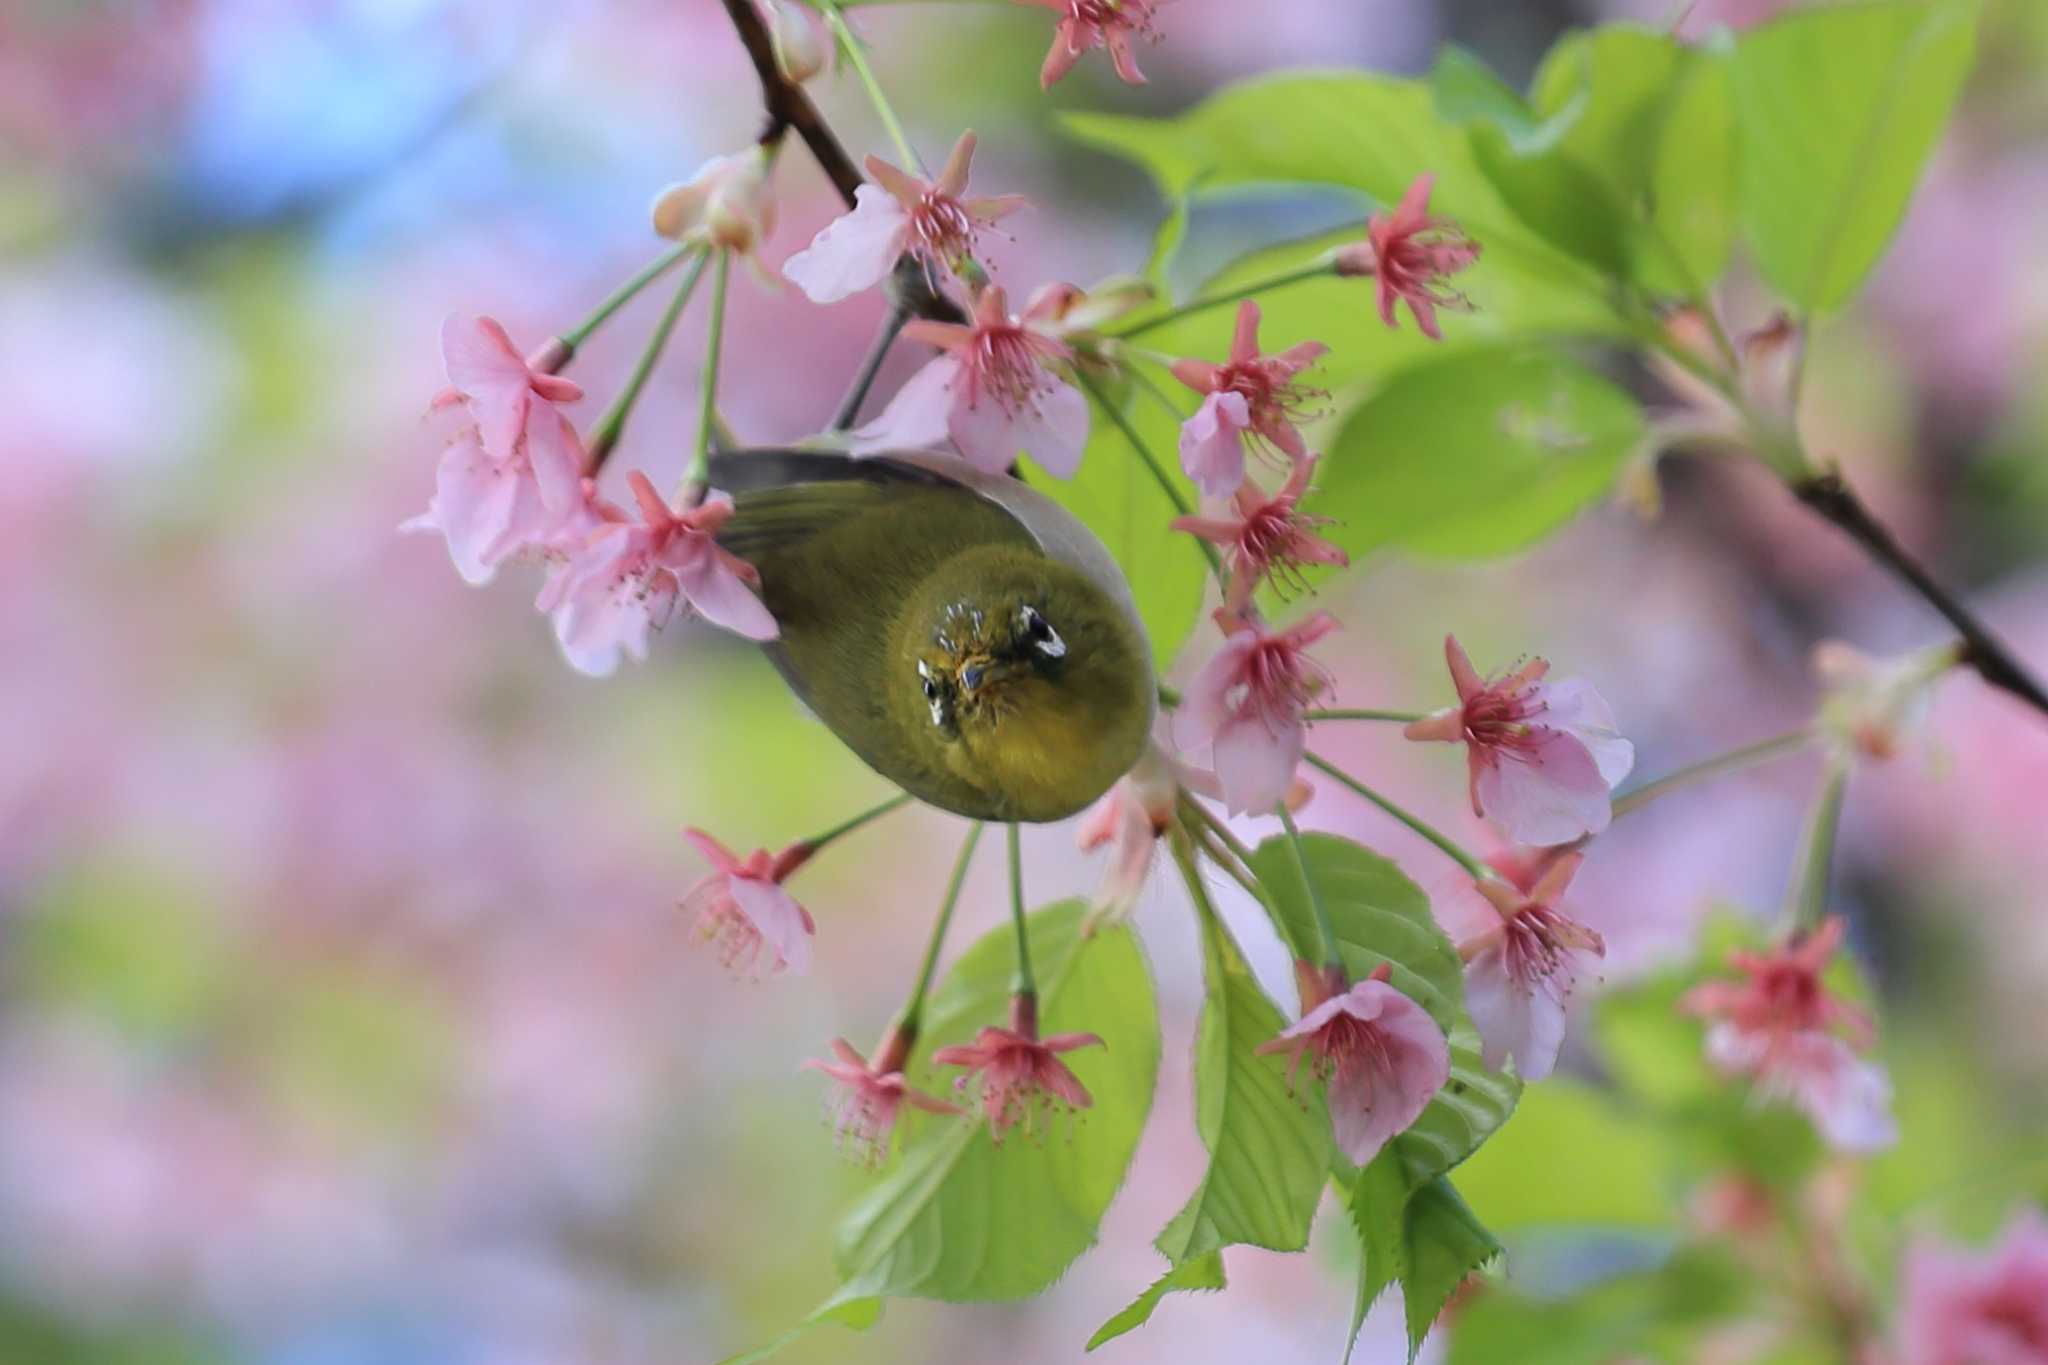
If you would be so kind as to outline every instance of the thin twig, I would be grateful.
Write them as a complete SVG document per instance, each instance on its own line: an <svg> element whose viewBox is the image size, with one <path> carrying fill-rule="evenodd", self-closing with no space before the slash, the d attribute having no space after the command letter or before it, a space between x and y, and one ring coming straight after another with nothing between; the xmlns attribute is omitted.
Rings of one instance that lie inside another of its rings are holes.
<svg viewBox="0 0 2048 1365"><path fill-rule="evenodd" d="M1958 661L1974 669L1987 683L2016 695L2048 715L2048 692L1989 629L1904 549L1888 529L1875 518L1837 472L1828 472L1792 482L1792 490L1801 502L1842 531L1911 588L1958 630L1962 640Z"/></svg>
<svg viewBox="0 0 2048 1365"><path fill-rule="evenodd" d="M850 387L831 422L832 431L845 431L853 426L893 345L910 315L909 307L900 302L892 302L883 322Z"/></svg>
<svg viewBox="0 0 2048 1365"><path fill-rule="evenodd" d="M794 130L802 139L849 209L855 206L855 192L864 181L861 172L801 86L784 77L776 60L772 38L754 0L724 0L725 9L760 79L768 121L758 140L765 145L779 141L786 131Z"/></svg>

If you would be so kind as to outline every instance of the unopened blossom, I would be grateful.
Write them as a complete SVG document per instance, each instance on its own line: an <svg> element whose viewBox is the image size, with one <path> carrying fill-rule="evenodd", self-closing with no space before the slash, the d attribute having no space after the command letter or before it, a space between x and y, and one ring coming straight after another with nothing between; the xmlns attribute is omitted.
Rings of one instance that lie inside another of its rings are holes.
<svg viewBox="0 0 2048 1365"><path fill-rule="evenodd" d="M1447 635L1444 648L1459 703L1406 726L1404 733L1411 740L1462 743L1467 747L1470 800L1475 813L1491 819L1514 841L1543 846L1561 844L1605 829L1611 820L1611 790L1633 767L1633 745L1616 732L1609 707L1589 685L1575 679L1547 682L1548 663L1538 658L1492 680L1480 676L1455 638Z"/></svg>
<svg viewBox="0 0 2048 1365"><path fill-rule="evenodd" d="M1899 1321L1899 1365L2043 1365L2048 1362L2048 1221L2037 1208L2014 1215L1996 1246L1978 1253L1924 1240L1912 1248L1905 1260Z"/></svg>
<svg viewBox="0 0 2048 1365"><path fill-rule="evenodd" d="M1228 361L1221 364L1193 359L1178 360L1171 368L1177 380L1205 397L1198 411L1182 425L1179 446L1183 469L1208 497L1232 496L1244 481L1246 440L1297 461L1307 457L1306 445L1295 424L1318 393L1295 383L1295 377L1328 350L1321 342L1302 342L1275 356L1260 353L1258 335L1261 313L1255 301L1241 302Z"/></svg>
<svg viewBox="0 0 2048 1365"><path fill-rule="evenodd" d="M1336 1146L1356 1165L1367 1165L1389 1141L1412 1125L1449 1078L1449 1047L1443 1030L1418 1003L1389 983L1390 970L1384 962L1368 978L1351 985L1297 969L1305 985L1320 980L1327 997L1313 1004L1304 996L1306 1011L1299 1021L1256 1049L1260 1053L1285 1052L1289 1057L1288 1083L1291 1087L1305 1058L1314 1079L1324 1082Z"/></svg>
<svg viewBox="0 0 2048 1365"><path fill-rule="evenodd" d="M1328 685L1328 675L1305 653L1309 647L1338 628L1334 618L1320 610L1283 629L1273 630L1253 621L1242 621L1189 684L1173 721L1174 738L1185 750L1213 745L1213 765L1227 807L1234 813L1271 811L1286 796L1305 749L1305 708Z"/></svg>
<svg viewBox="0 0 2048 1365"><path fill-rule="evenodd" d="M1492 923L1457 946L1466 967L1466 997L1471 1016L1481 1035L1486 1066L1498 1069L1511 1054L1523 1079L1536 1082L1550 1075L1564 1038L1567 999L1580 976L1605 954L1602 937L1561 910L1562 898L1584 857L1578 854L1547 855L1525 850L1490 857L1489 864L1502 875L1469 884L1485 903Z"/></svg>
<svg viewBox="0 0 2048 1365"><path fill-rule="evenodd" d="M672 184L658 193L652 205L653 227L659 235L750 255L773 230L776 210L769 182L771 163L765 149L756 146L738 153L710 158L689 181Z"/></svg>
<svg viewBox="0 0 2048 1365"><path fill-rule="evenodd" d="M1013 999L1011 1027L983 1027L972 1043L939 1048L933 1054L934 1064L966 1068L955 1087L965 1092L972 1083L980 1086L980 1106L998 1143L1019 1122L1030 1131L1037 1113L1062 1106L1070 1111L1090 1107L1093 1098L1057 1055L1083 1047L1103 1045L1100 1037L1091 1033L1066 1033L1040 1038L1037 1027L1035 998L1022 993Z"/></svg>
<svg viewBox="0 0 2048 1365"><path fill-rule="evenodd" d="M736 974L757 977L786 970L801 975L808 969L814 923L808 912L784 889L781 883L809 858L813 850L808 844L792 845L776 855L760 848L742 860L706 832L691 827L684 835L712 865L712 871L686 891L680 908L695 916L697 933L717 946L722 963Z"/></svg>
<svg viewBox="0 0 2048 1365"><path fill-rule="evenodd" d="M853 454L859 456L949 442L971 465L989 472L1002 473L1022 453L1056 476L1069 478L1077 468L1087 440L1089 413L1085 397L1051 366L1070 359L1073 352L1043 324L1055 304L1050 295L1036 300L1022 317L1010 315L1004 290L991 285L980 292L971 326L916 320L904 327L903 336L938 346L943 352L910 378L876 419L854 432Z"/></svg>
<svg viewBox="0 0 2048 1365"><path fill-rule="evenodd" d="M1132 46L1135 37L1146 36L1158 40L1153 24L1159 0L1018 0L1023 3L1055 11L1060 16L1054 39L1041 70L1041 86L1048 89L1065 75L1085 52L1097 47L1107 48L1119 78L1130 84L1145 84L1145 78L1137 66Z"/></svg>
<svg viewBox="0 0 2048 1365"><path fill-rule="evenodd" d="M1304 566L1314 564L1342 567L1350 562L1344 550L1319 536L1316 529L1331 520L1301 512L1298 505L1309 486L1318 457L1311 455L1295 462L1282 489L1269 495L1247 479L1233 495L1233 517L1178 517L1171 526L1228 549L1230 579L1225 595L1225 607L1234 614L1242 614L1261 583L1269 579L1286 588L1305 589Z"/></svg>
<svg viewBox="0 0 2048 1365"><path fill-rule="evenodd" d="M798 84L807 81L824 69L827 59L827 43L818 18L808 6L795 0L759 0L768 25L772 48L778 71L787 79Z"/></svg>
<svg viewBox="0 0 2048 1365"><path fill-rule="evenodd" d="M947 271L972 252L977 232L1024 205L1022 195L964 198L976 143L973 131L963 132L936 181L924 181L872 155L865 162L872 181L856 188L856 207L828 224L805 249L789 257L782 273L817 303L834 303L883 282L904 252L913 253L931 272Z"/></svg>
<svg viewBox="0 0 2048 1365"><path fill-rule="evenodd" d="M606 676L616 668L620 651L644 661L649 631L663 628L680 600L706 620L754 640L773 639L779 633L775 620L751 589L760 579L753 567L716 544L715 534L734 512L730 497L715 490L697 507L673 511L637 470L629 478L641 516L639 522L607 521L590 534L544 585L535 607L551 615L557 637L571 665L592 676Z"/></svg>
<svg viewBox="0 0 2048 1365"><path fill-rule="evenodd" d="M1480 246L1449 219L1430 216L1427 206L1435 177L1426 173L1412 182L1393 214L1374 214L1367 222L1367 240L1338 250L1334 264L1338 275L1376 277L1379 312L1388 327L1397 326L1396 305L1405 300L1420 330L1431 339L1442 339L1435 312L1438 308L1471 311L1471 301L1444 282L1472 264L1480 253Z"/></svg>
<svg viewBox="0 0 2048 1365"><path fill-rule="evenodd" d="M1817 716L1819 727L1847 750L1881 762L1897 756L1910 733L1923 721L1931 699L1931 685L1955 662L1957 646L1949 645L1881 661L1841 641L1827 640L1815 645L1811 657L1812 669L1826 691Z"/></svg>
<svg viewBox="0 0 2048 1365"><path fill-rule="evenodd" d="M932 1113L960 1116L965 1110L910 1087L901 1069L908 1044L900 1030L893 1030L871 1065L844 1038L835 1038L829 1043L836 1060L808 1059L802 1066L820 1071L837 1083L827 1108L843 1150L857 1160L872 1166L886 1155L897 1119L904 1104Z"/></svg>
<svg viewBox="0 0 2048 1365"><path fill-rule="evenodd" d="M1712 981L1694 988L1680 1001L1682 1011L1710 1020L1706 1043L1707 1058L1722 1072L1749 1076L1761 1098L1784 1100L1803 1110L1829 1144L1851 1153L1879 1150L1896 1141L1896 1127L1890 1112L1890 1084L1881 1068L1858 1055L1873 1042L1874 1028L1867 1013L1831 994L1821 978L1846 932L1842 919L1833 916L1811 934L1796 935L1782 947L1765 953L1735 952L1729 958L1745 979Z"/></svg>

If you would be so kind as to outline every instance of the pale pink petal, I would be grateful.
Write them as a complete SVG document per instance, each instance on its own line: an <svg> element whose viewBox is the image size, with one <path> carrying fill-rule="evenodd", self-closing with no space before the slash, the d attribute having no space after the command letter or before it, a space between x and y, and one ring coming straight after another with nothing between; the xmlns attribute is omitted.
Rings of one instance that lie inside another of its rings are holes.
<svg viewBox="0 0 2048 1365"><path fill-rule="evenodd" d="M909 229L909 215L895 197L877 185L863 184L856 189L856 208L828 223L808 247L792 255L784 264L781 272L816 303L831 304L873 287L885 279L904 249Z"/></svg>
<svg viewBox="0 0 2048 1365"><path fill-rule="evenodd" d="M1548 988L1548 984L1519 981L1508 971L1502 940L1496 939L1470 960L1466 978L1466 1004L1483 1041L1483 1058L1488 1068L1499 1069L1511 1054L1522 1078L1531 1082L1544 1079L1552 1073L1565 1033L1565 1012L1561 992Z"/></svg>
<svg viewBox="0 0 2048 1365"><path fill-rule="evenodd" d="M1183 423L1179 440L1179 450L1183 469L1207 497L1229 498L1244 481L1244 456L1241 432L1250 426L1249 406L1242 394L1226 391L1209 394L1195 414Z"/></svg>
<svg viewBox="0 0 2048 1365"><path fill-rule="evenodd" d="M714 624L754 640L769 640L778 637L780 631L772 615L746 583L720 559L707 536L687 535L681 539L697 542L688 554L664 561L676 576L683 596L697 613Z"/></svg>
<svg viewBox="0 0 2048 1365"><path fill-rule="evenodd" d="M1475 792L1484 814L1513 841L1543 846L1562 844L1604 830L1611 820L1610 791L1589 749L1575 737L1564 732L1538 728L1527 747L1492 753L1478 772Z"/></svg>
<svg viewBox="0 0 2048 1365"><path fill-rule="evenodd" d="M1284 729L1277 735L1269 731L1263 720L1254 715L1231 720L1218 731L1214 740L1214 766L1228 807L1233 813L1270 812L1283 801L1306 747L1303 727L1298 724Z"/></svg>
<svg viewBox="0 0 2048 1365"><path fill-rule="evenodd" d="M1086 398L1071 385L1055 380L1013 410L984 393L978 402L967 402L964 391L956 395L948 427L955 445L971 465L995 474L1007 470L1021 452L1056 477L1071 477L1077 468L1088 440L1089 410Z"/></svg>
<svg viewBox="0 0 2048 1365"><path fill-rule="evenodd" d="M500 460L511 457L525 422L530 392L530 373L501 326L489 318L470 319L452 315L444 320L441 337L448 379L453 388L466 397L485 452Z"/></svg>
<svg viewBox="0 0 2048 1365"><path fill-rule="evenodd" d="M542 501L552 512L565 513L582 501L581 483L585 466L584 454L571 426L550 403L536 399L530 401L526 425L526 450Z"/></svg>
<svg viewBox="0 0 2048 1365"><path fill-rule="evenodd" d="M1215 655L1200 669L1184 691L1181 704L1174 712L1172 724L1174 740L1182 749L1197 749L1212 742L1232 714L1228 696L1238 682L1246 658L1258 643L1253 632L1242 632L1226 639Z"/></svg>
<svg viewBox="0 0 2048 1365"><path fill-rule="evenodd" d="M1591 753L1604 781L1611 789L1625 779L1634 765L1634 745L1618 733L1611 710L1605 700L1587 683L1577 678L1543 683L1531 690L1546 705L1542 721L1579 739Z"/></svg>
<svg viewBox="0 0 2048 1365"><path fill-rule="evenodd" d="M770 881L734 876L730 881L730 889L735 901L790 973L801 976L809 970L811 950L808 918L794 898L780 886Z"/></svg>
<svg viewBox="0 0 2048 1365"><path fill-rule="evenodd" d="M939 356L910 376L878 417L854 431L851 452L855 457L906 449L932 448L949 440L953 388L960 371L960 362L950 353Z"/></svg>
<svg viewBox="0 0 2048 1365"><path fill-rule="evenodd" d="M427 513L418 523L438 529L446 539L451 559L466 582L478 586L492 579L497 559L490 555L507 530L518 490L516 477L485 456L473 431L465 431L444 453L436 470L436 489Z"/></svg>

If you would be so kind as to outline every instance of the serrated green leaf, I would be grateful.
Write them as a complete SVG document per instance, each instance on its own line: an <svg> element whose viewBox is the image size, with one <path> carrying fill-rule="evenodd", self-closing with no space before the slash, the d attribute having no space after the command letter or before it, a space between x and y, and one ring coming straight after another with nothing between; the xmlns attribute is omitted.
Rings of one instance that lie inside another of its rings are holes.
<svg viewBox="0 0 2048 1365"><path fill-rule="evenodd" d="M1214 1291L1225 1289L1226 1282L1220 1253L1211 1251L1180 1262L1172 1266L1137 1297L1132 1303L1105 1322L1087 1341L1085 1349L1090 1351L1145 1324L1150 1318L1167 1293Z"/></svg>
<svg viewBox="0 0 2048 1365"><path fill-rule="evenodd" d="M1345 1357L1347 1365L1366 1316L1381 1294L1406 1273L1406 1250L1402 1219L1412 1190L1398 1156L1389 1150L1357 1172L1347 1193L1346 1207L1360 1240L1359 1278Z"/></svg>
<svg viewBox="0 0 2048 1365"><path fill-rule="evenodd" d="M1313 1088L1291 1091L1284 1057L1258 1054L1255 1049L1277 1036L1288 1021L1262 991L1221 919L1205 906L1203 918L1207 995L1194 1049L1198 1131L1212 1158L1199 1187L1154 1242L1163 1255L1176 1262L1237 1243L1290 1252L1305 1246L1330 1164L1332 1137L1322 1095Z"/></svg>
<svg viewBox="0 0 2048 1365"><path fill-rule="evenodd" d="M1403 1215L1407 1265L1402 1280L1410 1359L1412 1363L1439 1312L1466 1277L1501 1255L1501 1245L1471 1212L1450 1182L1440 1177L1414 1192Z"/></svg>
<svg viewBox="0 0 2048 1365"><path fill-rule="evenodd" d="M1385 545L1447 558L1483 558L1519 550L1554 530L1607 491L1644 436L1644 418L1635 400L1615 385L1554 350L1487 348L1467 350L1399 373L1347 418L1319 472L1318 512L1337 519L1324 533L1356 558Z"/></svg>
<svg viewBox="0 0 2048 1365"><path fill-rule="evenodd" d="M1673 96L1658 136L1649 184L1651 223L1681 269L1681 289L1708 288L1727 268L1734 243L1737 206L1737 145L1728 70L1725 62L1704 58L1694 60Z"/></svg>
<svg viewBox="0 0 2048 1365"><path fill-rule="evenodd" d="M1797 306L1827 311L1845 301L1879 260L1905 211L1924 162L1940 135L1973 57L1977 0L1889 0L1803 10L1744 33L1729 58L1740 159L1738 183L1741 222L1766 278Z"/></svg>
<svg viewBox="0 0 2048 1365"><path fill-rule="evenodd" d="M1159 403L1131 384L1117 394L1096 383L1091 394L1091 430L1081 465L1072 479L1057 479L1026 465L1030 484L1071 511L1099 537L1123 570L1152 644L1155 664L1165 671L1191 633L1202 602L1208 566L1194 538L1171 529L1171 521L1183 512L1135 450L1104 404L1112 405L1137 434L1169 483L1181 491L1183 506L1192 511L1196 492L1180 473L1177 454L1178 424Z"/></svg>
<svg viewBox="0 0 2048 1365"><path fill-rule="evenodd" d="M1447 1171L1474 1152L1511 1115L1520 1091L1519 1080L1484 1067L1478 1037L1464 1016L1462 967L1456 951L1431 915L1426 895L1391 862L1349 840L1326 834L1304 834L1301 848L1339 938L1339 956L1355 981L1386 962L1391 984L1413 998L1446 1030L1450 1044L1451 1076L1412 1127L1391 1142L1415 1186ZM1314 963L1322 958L1313 910L1288 838L1268 839L1252 852L1251 869L1274 901L1277 928L1295 956Z"/></svg>

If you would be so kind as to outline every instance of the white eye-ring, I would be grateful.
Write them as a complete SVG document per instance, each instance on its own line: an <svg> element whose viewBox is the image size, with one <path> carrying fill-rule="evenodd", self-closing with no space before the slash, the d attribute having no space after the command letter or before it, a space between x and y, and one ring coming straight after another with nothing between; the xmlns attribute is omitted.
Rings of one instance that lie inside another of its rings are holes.
<svg viewBox="0 0 2048 1365"><path fill-rule="evenodd" d="M1066 643L1048 621L1033 607L1026 605L1020 610L1020 620L1026 637L1040 654L1048 658L1055 659L1064 657L1067 651Z"/></svg>

